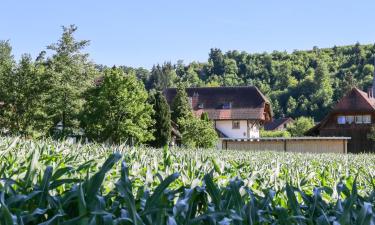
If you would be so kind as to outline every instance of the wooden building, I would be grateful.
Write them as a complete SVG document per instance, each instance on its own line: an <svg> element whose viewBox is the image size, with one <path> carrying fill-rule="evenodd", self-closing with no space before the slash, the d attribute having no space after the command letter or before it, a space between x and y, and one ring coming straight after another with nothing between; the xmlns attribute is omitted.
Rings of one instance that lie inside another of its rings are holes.
<svg viewBox="0 0 375 225"><path fill-rule="evenodd" d="M375 105L374 90L370 89L367 93L362 91L357 88L354 88L346 94L334 107L331 111L322 121L307 132L306 135L345 137L352 137L348 142L348 152L352 153L371 152L375 152L375 148L374 142L368 139L367 135L370 131L371 127L374 126L375 120Z"/></svg>

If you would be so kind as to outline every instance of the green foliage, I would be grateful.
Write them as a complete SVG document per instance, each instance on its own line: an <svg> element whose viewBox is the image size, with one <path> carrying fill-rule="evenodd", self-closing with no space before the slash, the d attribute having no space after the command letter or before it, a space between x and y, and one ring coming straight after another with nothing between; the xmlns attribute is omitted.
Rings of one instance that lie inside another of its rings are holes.
<svg viewBox="0 0 375 225"><path fill-rule="evenodd" d="M283 130L273 131L260 130L260 137L291 137L291 135L287 130Z"/></svg>
<svg viewBox="0 0 375 225"><path fill-rule="evenodd" d="M153 122L151 117L153 113L152 107L147 101L148 95L142 83L136 78L134 74L124 74L122 70L114 68L105 70L101 83L96 87L89 90L86 95L86 103L84 107L82 118L82 125L88 137L101 142L107 141L113 143L119 143L126 142L130 144L152 140L152 132L150 128Z"/></svg>
<svg viewBox="0 0 375 225"><path fill-rule="evenodd" d="M198 148L212 148L216 145L218 140L218 136L214 128L214 124L209 120L205 120L199 119L195 117L189 118L183 118L179 120L180 128L182 132L182 144L187 147Z"/></svg>
<svg viewBox="0 0 375 225"><path fill-rule="evenodd" d="M372 126L369 133L367 134L367 138L372 141L375 141L375 126Z"/></svg>
<svg viewBox="0 0 375 225"><path fill-rule="evenodd" d="M150 76L147 87L155 89L159 91L164 91L166 88L171 87L176 83L177 79L176 71L174 69L172 64L170 63L166 63L162 66L158 65L154 66L151 71Z"/></svg>
<svg viewBox="0 0 375 225"><path fill-rule="evenodd" d="M357 45L320 49L315 46L313 50L305 51L295 51L291 53L274 51L271 53L251 54L234 50L224 53L219 49L211 49L206 63L193 62L185 66L180 62L172 69L176 71L177 77L165 80L169 81L162 87L173 87L179 82L184 82L188 87L203 86L215 87L219 86L248 85L255 85L274 103L278 103L278 108L273 107L276 118L283 115L295 118L302 116L313 117L316 121L320 121L330 109L351 87L356 86L365 90L372 85L375 45ZM160 82L153 79L149 79L146 86L158 88ZM294 99L292 111L288 106L288 102L291 97ZM168 70L172 66L160 66L159 70Z"/></svg>
<svg viewBox="0 0 375 225"><path fill-rule="evenodd" d="M83 101L83 94L88 88L92 86L94 78L97 74L93 64L88 60L88 55L80 52L90 43L86 40L76 41L73 34L77 31L77 27L73 25L67 27L63 27L63 33L61 38L58 42L47 47L48 49L53 51L52 55L46 62L47 68L46 68L48 88L49 92L47 101L48 101L49 114L52 118L55 124L55 125L61 121L62 125L61 135L63 136L76 133L79 127L79 115L82 109Z"/></svg>
<svg viewBox="0 0 375 225"><path fill-rule="evenodd" d="M207 112L204 112L202 113L200 119L201 117L201 120L209 121L209 116Z"/></svg>
<svg viewBox="0 0 375 225"><path fill-rule="evenodd" d="M1 100L5 103L1 108L0 125L11 134L17 134L25 136L30 136L37 137L46 134L52 125L52 121L47 117L45 104L47 105L45 91L46 85L45 81L44 66L37 62L34 63L29 55L23 55L18 64L13 62L13 58L10 54L10 47L8 43L0 43L0 49L3 60L0 66L0 83L2 87L0 92Z"/></svg>
<svg viewBox="0 0 375 225"><path fill-rule="evenodd" d="M161 147L165 146L169 144L171 139L171 116L168 103L164 96L161 92L156 92L155 94L150 97L150 103L152 104L154 112L155 112L152 118L155 123L154 123L153 127L154 133L153 132L154 139L151 143L152 146L157 147Z"/></svg>
<svg viewBox="0 0 375 225"><path fill-rule="evenodd" d="M306 132L314 126L314 122L313 118L309 117L298 117L293 123L288 125L287 130L291 135L291 136L295 137L304 136L305 132Z"/></svg>
<svg viewBox="0 0 375 225"><path fill-rule="evenodd" d="M39 141L27 141L16 138L0 138L0 155L4 158L0 162L0 212L0 224L119 224L153 224L157 225L172 224L315 224L373 224L375 220L374 213L374 156L366 154L358 155L322 154L300 154L286 153L203 150L129 148L125 146L104 147L99 145L69 145L63 142Z"/></svg>
<svg viewBox="0 0 375 225"><path fill-rule="evenodd" d="M177 88L177 92L173 100L171 107L172 112L171 113L171 120L180 125L180 121L181 119L185 119L193 117L192 109L190 104L189 101L188 96L185 89L186 88L184 84L183 83L179 83Z"/></svg>

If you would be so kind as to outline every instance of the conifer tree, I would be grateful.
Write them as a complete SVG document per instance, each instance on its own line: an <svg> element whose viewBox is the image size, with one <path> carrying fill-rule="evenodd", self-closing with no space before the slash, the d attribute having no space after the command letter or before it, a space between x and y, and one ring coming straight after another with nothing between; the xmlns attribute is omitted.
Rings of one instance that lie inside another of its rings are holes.
<svg viewBox="0 0 375 225"><path fill-rule="evenodd" d="M207 121L211 121L209 119L209 116L207 112L203 112L201 115L201 120Z"/></svg>
<svg viewBox="0 0 375 225"><path fill-rule="evenodd" d="M154 125L153 127L154 133L153 132L154 139L150 144L155 147L159 148L168 145L170 141L171 137L171 116L169 106L166 99L162 93L160 92L156 92L153 96L152 94L150 101L153 106L153 107L155 114L153 115Z"/></svg>
<svg viewBox="0 0 375 225"><path fill-rule="evenodd" d="M179 124L179 120L184 118L185 119L193 116L191 106L189 102L188 96L186 92L185 87L182 83L178 83L177 91L176 95L173 100L172 107L171 106L172 110L171 118L175 123Z"/></svg>

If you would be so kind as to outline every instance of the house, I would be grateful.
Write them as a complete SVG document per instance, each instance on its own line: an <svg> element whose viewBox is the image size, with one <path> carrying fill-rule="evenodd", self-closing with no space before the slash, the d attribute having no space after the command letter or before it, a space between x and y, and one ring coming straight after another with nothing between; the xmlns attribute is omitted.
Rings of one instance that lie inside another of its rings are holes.
<svg viewBox="0 0 375 225"><path fill-rule="evenodd" d="M267 131L281 131L286 130L286 129L288 125L293 123L294 121L293 119L289 117L285 118L284 117L282 118L275 119L269 122L268 122L264 125L264 129Z"/></svg>
<svg viewBox="0 0 375 225"><path fill-rule="evenodd" d="M195 116L200 117L202 113L206 112L211 120L213 121L216 129L220 137L225 138L236 138L240 139L249 138L259 138L259 130L266 122L271 121L272 117L270 102L267 99L256 87L250 86L244 87L213 87L191 88L187 88L186 91ZM170 106L171 105L176 94L177 90L174 88L169 88L164 92Z"/></svg>
<svg viewBox="0 0 375 225"><path fill-rule="evenodd" d="M348 143L348 152L354 153L365 152L374 152L374 142L368 139L367 136L375 122L375 99L373 93L375 93L375 78L374 81L374 86L367 93L356 88L354 88L347 93L334 107L322 121L307 132L306 135L331 136L339 137L340 136L351 137Z"/></svg>

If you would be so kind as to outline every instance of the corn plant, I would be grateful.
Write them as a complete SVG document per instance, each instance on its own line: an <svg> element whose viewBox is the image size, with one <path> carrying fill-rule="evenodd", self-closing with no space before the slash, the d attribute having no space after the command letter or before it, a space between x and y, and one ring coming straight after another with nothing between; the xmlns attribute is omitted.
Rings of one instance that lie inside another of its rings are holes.
<svg viewBox="0 0 375 225"><path fill-rule="evenodd" d="M129 148L125 146L75 145L50 140L34 141L15 138L1 138L0 143L0 224L375 224L373 213L375 202L374 155L301 154L262 152L227 151L193 149L154 149L143 147Z"/></svg>

